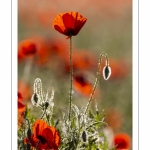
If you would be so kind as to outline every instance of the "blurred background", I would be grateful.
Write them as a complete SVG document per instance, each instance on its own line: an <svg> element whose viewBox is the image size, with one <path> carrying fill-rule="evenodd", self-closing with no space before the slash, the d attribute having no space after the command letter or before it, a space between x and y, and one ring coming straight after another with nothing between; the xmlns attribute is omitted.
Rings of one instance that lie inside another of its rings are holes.
<svg viewBox="0 0 150 150"><path fill-rule="evenodd" d="M113 131L114 133L125 132L132 138L132 1L130 0L84 0L80 1L74 0L62 0L64 1L57 0L53 1L45 0L40 1L36 0L29 1L23 0L18 0L18 91L22 94L24 103L28 104L31 109L33 115L38 117L42 114L37 108L32 107L30 99L33 93L33 85L36 78L41 78L43 84L43 88L45 93L48 91L50 95L52 87L54 88L55 92L54 103L55 101L54 114L58 118L59 118L62 111L66 111L68 108L70 82L69 67L69 39L52 28L52 20L60 13L72 11L78 11L83 17L87 18L87 21L79 33L79 34L72 38L73 46L73 62L74 72L73 91L74 89L73 98L73 103L80 107L85 107L87 103L92 90L96 75L98 64L99 55L103 52L107 53L112 73L108 81L104 80L102 74L101 75L99 84L94 98L96 101L100 111L104 110L106 113L106 121ZM90 108L95 111L95 101L93 101ZM103 67L105 63L105 58L104 58L102 63Z"/></svg>

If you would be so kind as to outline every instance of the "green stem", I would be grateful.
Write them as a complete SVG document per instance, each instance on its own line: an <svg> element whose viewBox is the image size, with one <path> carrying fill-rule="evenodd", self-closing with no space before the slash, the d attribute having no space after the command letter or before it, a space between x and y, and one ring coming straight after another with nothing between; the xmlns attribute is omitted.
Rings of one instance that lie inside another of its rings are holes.
<svg viewBox="0 0 150 150"><path fill-rule="evenodd" d="M87 111L92 100L96 89L100 78L100 72L101 68L102 56L105 56L106 58L106 65L109 65L108 57L106 53L102 52L104 53L100 54L100 60L99 58L98 68L96 80L91 94L89 100L88 104L87 105L84 113L86 114Z"/></svg>
<svg viewBox="0 0 150 150"><path fill-rule="evenodd" d="M73 69L72 56L73 52L72 54L72 36L70 36L69 40L70 38L70 58L69 56L70 62L70 85L69 98L69 121L70 119L71 109L72 101L72 97L73 91L72 93L73 89L72 91L73 87L72 85L73 79Z"/></svg>

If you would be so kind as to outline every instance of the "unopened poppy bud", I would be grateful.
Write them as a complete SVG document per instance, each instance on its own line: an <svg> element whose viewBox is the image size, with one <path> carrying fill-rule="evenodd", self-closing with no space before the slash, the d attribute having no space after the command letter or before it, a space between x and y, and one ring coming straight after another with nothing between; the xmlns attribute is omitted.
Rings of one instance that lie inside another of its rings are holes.
<svg viewBox="0 0 150 150"><path fill-rule="evenodd" d="M31 100L33 105L36 105L38 102L38 96L35 92L32 96Z"/></svg>
<svg viewBox="0 0 150 150"><path fill-rule="evenodd" d="M49 102L45 102L45 107L46 109L49 105Z"/></svg>
<svg viewBox="0 0 150 150"><path fill-rule="evenodd" d="M83 131L82 134L82 138L85 143L87 139L87 135L85 131Z"/></svg>
<svg viewBox="0 0 150 150"><path fill-rule="evenodd" d="M30 127L27 131L27 135L28 139L32 139L31 138L32 133Z"/></svg>
<svg viewBox="0 0 150 150"><path fill-rule="evenodd" d="M29 144L27 144L27 149L25 150L30 150L31 145Z"/></svg>
<svg viewBox="0 0 150 150"><path fill-rule="evenodd" d="M111 69L108 65L104 67L103 70L103 76L105 80L108 80L111 74Z"/></svg>
<svg viewBox="0 0 150 150"><path fill-rule="evenodd" d="M36 93L35 93L33 98L36 103L38 102L38 98Z"/></svg>

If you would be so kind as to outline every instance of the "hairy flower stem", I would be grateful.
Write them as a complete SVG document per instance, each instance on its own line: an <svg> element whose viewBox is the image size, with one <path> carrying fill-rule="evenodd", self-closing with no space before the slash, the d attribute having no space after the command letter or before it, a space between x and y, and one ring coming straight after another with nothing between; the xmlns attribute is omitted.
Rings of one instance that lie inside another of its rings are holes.
<svg viewBox="0 0 150 150"><path fill-rule="evenodd" d="M103 52L102 54L101 52L99 59L98 68L96 80L91 94L87 105L84 113L86 114L90 104L92 100L96 89L100 78L101 64L102 60L102 56L105 56L106 58L106 64L108 67L109 63L109 62L107 54Z"/></svg>
<svg viewBox="0 0 150 150"><path fill-rule="evenodd" d="M42 119L43 118L46 112L46 109L44 109L42 116L39 118Z"/></svg>
<svg viewBox="0 0 150 150"><path fill-rule="evenodd" d="M69 40L70 38L70 58L69 56L70 64L70 85L69 98L69 121L70 121L71 107L72 103L72 99L73 89L72 91L73 87L72 85L73 79L73 65L72 60L73 62L72 57L73 53L72 52L72 37L71 34Z"/></svg>
<svg viewBox="0 0 150 150"><path fill-rule="evenodd" d="M30 124L29 119L25 118L26 122L27 120L28 125L28 129L30 129Z"/></svg>

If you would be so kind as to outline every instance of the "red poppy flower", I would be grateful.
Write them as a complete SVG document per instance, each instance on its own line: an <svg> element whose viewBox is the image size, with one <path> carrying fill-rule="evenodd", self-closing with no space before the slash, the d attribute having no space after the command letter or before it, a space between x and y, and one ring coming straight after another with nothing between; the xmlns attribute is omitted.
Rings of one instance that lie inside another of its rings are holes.
<svg viewBox="0 0 150 150"><path fill-rule="evenodd" d="M49 126L47 123L40 119L36 121L33 126L33 133L30 139L29 138L25 138L24 142L26 143L30 143L32 147L36 147L38 144L38 150L58 150L58 148L60 144L60 136L58 132L53 126Z"/></svg>
<svg viewBox="0 0 150 150"><path fill-rule="evenodd" d="M22 114L23 113L25 112L26 107L21 101L23 98L21 93L19 91L18 93L18 112Z"/></svg>
<svg viewBox="0 0 150 150"><path fill-rule="evenodd" d="M21 93L19 91L18 94L18 128L22 127L24 118L24 114L26 107L22 102L21 102L23 98Z"/></svg>
<svg viewBox="0 0 150 150"><path fill-rule="evenodd" d="M30 100L30 99L32 95L32 91L30 86L28 85L30 84L28 84L22 80L19 80L18 83L18 90L21 94L22 92L23 99L26 100Z"/></svg>
<svg viewBox="0 0 150 150"><path fill-rule="evenodd" d="M31 55L35 54L37 50L36 47L35 43L33 41L29 40L25 40L19 43L19 49L21 49L22 53L27 56L30 55Z"/></svg>
<svg viewBox="0 0 150 150"><path fill-rule="evenodd" d="M126 150L130 148L131 146L131 139L129 135L125 133L119 133L115 135L114 138L114 145L115 145L117 150L121 150L126 149Z"/></svg>
<svg viewBox="0 0 150 150"><path fill-rule="evenodd" d="M52 24L53 28L62 34L66 35L67 36L73 36L77 35L85 23L87 19L85 18L77 12L68 12L66 13L62 13L58 15L57 15Z"/></svg>
<svg viewBox="0 0 150 150"><path fill-rule="evenodd" d="M107 114L105 120L106 118L106 121L111 128L113 128L114 131L119 131L120 127L121 128L123 121L123 117L121 113L122 112L118 112L120 111L114 108L109 108L106 112Z"/></svg>
<svg viewBox="0 0 150 150"><path fill-rule="evenodd" d="M92 84L82 75L76 75L74 76L73 85L75 90L81 94L85 96L89 97L93 90L93 84ZM97 94L97 90L96 89L94 96L97 96L98 92Z"/></svg>
<svg viewBox="0 0 150 150"><path fill-rule="evenodd" d="M87 71L87 70L90 71L95 71L93 72L97 71L97 63L95 55L92 54L94 53L92 53L87 50L82 49L78 50L74 50L73 57L73 67L74 71L84 70ZM69 73L70 70L69 61L68 57L66 57L64 56L65 68L66 73Z"/></svg>

